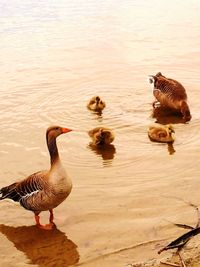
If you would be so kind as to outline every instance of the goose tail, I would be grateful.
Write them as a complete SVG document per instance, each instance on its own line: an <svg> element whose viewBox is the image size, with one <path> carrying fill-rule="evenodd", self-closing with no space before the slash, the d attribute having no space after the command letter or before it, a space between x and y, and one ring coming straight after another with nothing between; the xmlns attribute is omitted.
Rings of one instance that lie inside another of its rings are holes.
<svg viewBox="0 0 200 267"><path fill-rule="evenodd" d="M17 183L14 183L10 185L2 188L0 190L0 200L2 200L8 198L13 200L14 201L19 201L19 196L16 190L16 187Z"/></svg>
<svg viewBox="0 0 200 267"><path fill-rule="evenodd" d="M183 118L187 121L191 120L191 116L192 118L189 107L186 101L183 100L181 103L181 111L183 115Z"/></svg>

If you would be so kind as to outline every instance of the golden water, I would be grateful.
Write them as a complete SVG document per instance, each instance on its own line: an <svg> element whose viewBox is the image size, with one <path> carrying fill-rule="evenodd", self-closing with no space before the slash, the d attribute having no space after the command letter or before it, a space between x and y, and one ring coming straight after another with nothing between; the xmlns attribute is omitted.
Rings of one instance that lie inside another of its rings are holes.
<svg viewBox="0 0 200 267"><path fill-rule="evenodd" d="M0 7L0 82L0 132L0 188L37 171L49 167L49 157L45 141L45 130L49 125L56 124L74 129L71 133L59 137L58 145L62 160L73 181L73 190L69 198L55 210L55 219L58 229L52 233L40 233L32 226L34 222L32 213L10 202L2 201L0 210L1 266L29 266L34 263L40 266L65 266L78 264L86 266L121 266L158 257L157 250L169 240L175 237L180 230L175 228L169 221L193 224L196 220L194 211L184 201L200 204L199 186L200 182L200 142L199 138L200 126L200 88L200 63L199 58L200 36L200 1L144 0L119 0L97 1L93 0L57 1L43 0L39 1L27 0L1 0ZM156 121L151 116L153 98L151 89L147 82L147 76L158 71L181 82L186 87L193 120L186 124L175 124L176 139L174 143L174 153L170 155L166 144L151 143L147 135L148 126ZM101 125L111 127L117 136L109 153L99 153L89 147L90 140L87 131ZM86 107L87 102L92 96L98 94L105 100L107 105L101 116L88 111ZM49 215L45 213L41 216L45 222Z"/></svg>

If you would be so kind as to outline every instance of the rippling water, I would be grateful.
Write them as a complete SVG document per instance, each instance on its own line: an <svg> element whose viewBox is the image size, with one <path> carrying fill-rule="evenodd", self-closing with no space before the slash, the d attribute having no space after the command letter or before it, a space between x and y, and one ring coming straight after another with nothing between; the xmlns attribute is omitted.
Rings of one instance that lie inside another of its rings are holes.
<svg viewBox="0 0 200 267"><path fill-rule="evenodd" d="M34 239L34 228L25 227L33 224L32 214L8 202L2 202L0 214L2 226L0 227L2 243L0 247L3 266L24 266L31 264L46 266L76 264L94 265L93 261L100 266L120 266L157 256L156 241L175 236L176 231L167 220L191 223L194 219L190 209L183 201L190 201L199 204L199 161L200 143L199 139L200 121L199 100L200 68L199 53L200 41L200 4L197 0L185 1L110 0L106 1L83 0L70 1L40 0L1 0L0 5L0 78L1 82L0 93L0 147L1 173L0 186L4 186L36 171L48 167L49 161L45 140L45 130L49 125L56 124L75 129L69 134L59 138L58 144L62 160L73 180L74 187L70 198L55 210L58 229L56 244L57 250L53 255L48 251L42 250L45 244L38 242L38 233ZM165 144L151 143L147 135L147 129L155 120L151 115L152 92L146 77L159 71L181 82L186 87L193 120L187 124L179 123L175 124L176 138L174 145L175 153L171 154ZM117 136L113 145L107 153L91 149L87 131L99 125L111 127ZM87 110L86 105L89 99L98 93L108 105L100 116ZM63 243L68 250L68 244L73 253L71 262L65 261L65 251L59 248ZM26 248L26 242L34 242L36 250L41 248L41 256L35 257L31 251L31 246ZM154 241L156 246L138 252L137 245ZM23 236L30 236L30 240L24 240ZM62 260L58 263L60 256Z"/></svg>

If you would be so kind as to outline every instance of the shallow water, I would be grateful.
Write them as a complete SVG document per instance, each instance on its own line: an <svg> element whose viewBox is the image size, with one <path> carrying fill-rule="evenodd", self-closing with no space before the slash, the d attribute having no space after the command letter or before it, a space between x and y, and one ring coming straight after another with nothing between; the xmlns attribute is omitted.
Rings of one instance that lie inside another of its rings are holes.
<svg viewBox="0 0 200 267"><path fill-rule="evenodd" d="M198 1L118 0L98 1L86 0L66 1L0 0L0 64L1 68L0 77L1 82L0 93L0 153L1 166L0 177L0 186L5 186L38 170L48 168L49 158L45 142L45 129L55 123L75 130L57 140L62 160L73 181L73 190L69 198L55 210L57 228L54 232L55 244L50 233L40 233L32 226L34 222L32 214L9 202L2 202L0 211L1 223L0 228L1 236L0 248L2 266L27 266L34 263L40 266L65 266L78 264L86 266L121 266L158 257L157 249L180 232L168 221L195 224L195 212L185 201L200 204L199 187L200 143L199 139L200 121L199 99L200 69L199 53L200 41L200 5ZM171 155L166 144L151 143L147 135L148 126L156 121L151 115L153 98L151 89L147 82L147 76L158 71L181 82L186 87L193 120L186 124L180 123L175 124L176 139L173 146L175 151ZM101 125L112 128L117 136L112 147L107 153L91 149L87 131ZM91 112L86 107L87 102L92 96L98 94L105 100L107 105L101 116ZM48 214L43 213L43 221L47 220Z"/></svg>

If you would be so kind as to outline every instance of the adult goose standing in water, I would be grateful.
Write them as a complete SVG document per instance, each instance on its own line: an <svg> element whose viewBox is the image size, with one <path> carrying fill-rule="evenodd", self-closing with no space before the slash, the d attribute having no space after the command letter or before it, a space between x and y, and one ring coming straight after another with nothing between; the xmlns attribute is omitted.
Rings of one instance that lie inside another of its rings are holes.
<svg viewBox="0 0 200 267"><path fill-rule="evenodd" d="M153 107L155 108L157 103L158 104L162 107L171 109L172 110L177 111L181 113L185 121L189 121L191 118L190 110L187 101L187 96L186 91L182 84L175 80L170 78L165 77L161 72L158 72L155 76L150 74L149 78L149 82L154 85L153 86L153 93L156 99L157 100L153 102Z"/></svg>
<svg viewBox="0 0 200 267"><path fill-rule="evenodd" d="M48 150L49 150L51 166L49 170L41 171L35 173L29 176L23 180L2 188L0 190L0 200L7 198L20 203L20 205L26 209L34 212L36 224L39 228L50 230L54 227L54 222L53 209L55 208L67 198L71 191L72 187L72 183L70 178L67 174L61 163L56 142L56 138L60 135L72 131L71 129L61 127L57 126L52 126L47 129L46 134L46 138ZM40 224L40 219L39 215L41 211L46 211L49 210L50 214L49 220L49 224L45 225Z"/></svg>

